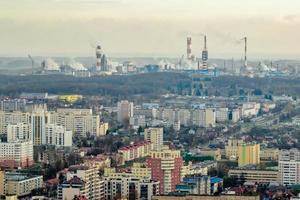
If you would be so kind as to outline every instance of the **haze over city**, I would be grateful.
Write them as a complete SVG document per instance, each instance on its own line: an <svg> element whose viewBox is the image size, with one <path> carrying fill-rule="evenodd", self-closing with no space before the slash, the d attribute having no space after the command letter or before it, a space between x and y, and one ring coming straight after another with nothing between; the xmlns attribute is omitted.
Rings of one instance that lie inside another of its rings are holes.
<svg viewBox="0 0 300 200"><path fill-rule="evenodd" d="M11 200L300 200L300 9L300 0L0 0L0 199Z"/></svg>
<svg viewBox="0 0 300 200"><path fill-rule="evenodd" d="M59 0L15 0L5 1L1 0L0 5L0 29L1 33L0 42L0 56L25 56L29 53L42 56L90 56L93 51L91 44L99 43L106 48L107 53L111 56L165 56L178 57L184 54L186 36L193 36L193 51L200 55L202 47L201 33L208 35L209 39L210 56L214 58L224 57L229 58L233 57L240 58L242 46L236 41L247 35L249 39L249 58L255 59L270 58L287 59L285 58L295 59L300 53L299 43L300 19L300 2L296 0L254 0L250 1L246 0L237 1L233 0L189 0L185 1L179 0Z"/></svg>

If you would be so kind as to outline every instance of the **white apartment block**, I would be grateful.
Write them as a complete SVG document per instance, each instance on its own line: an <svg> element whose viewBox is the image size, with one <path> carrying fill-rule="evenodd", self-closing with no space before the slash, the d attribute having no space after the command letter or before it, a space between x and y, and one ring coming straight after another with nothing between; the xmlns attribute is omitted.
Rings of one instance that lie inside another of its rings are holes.
<svg viewBox="0 0 300 200"><path fill-rule="evenodd" d="M289 150L281 150L279 154L278 171L279 169L279 179L281 183L281 184L286 185L300 184L300 151L297 149L291 149Z"/></svg>
<svg viewBox="0 0 300 200"><path fill-rule="evenodd" d="M241 116L245 117L249 117L256 116L258 113L261 107L261 104L260 103L252 102L247 102L249 103L244 103L241 110L242 112Z"/></svg>
<svg viewBox="0 0 300 200"><path fill-rule="evenodd" d="M104 176L105 188L105 199L108 200L112 200L117 198L122 199L138 199L151 200L153 195L154 196L159 194L159 182L157 181L153 181L149 179L139 178L134 176L130 174L123 174L123 176L114 177L108 176Z"/></svg>
<svg viewBox="0 0 300 200"><path fill-rule="evenodd" d="M31 124L20 123L22 122L15 124L9 124L7 127L7 141L10 142L18 140L21 141L25 141L32 140Z"/></svg>
<svg viewBox="0 0 300 200"><path fill-rule="evenodd" d="M72 131L67 131L63 126L59 126L54 124L47 124L45 127L45 144L48 145L54 145L58 147L72 147Z"/></svg>
<svg viewBox="0 0 300 200"><path fill-rule="evenodd" d="M20 167L27 167L32 165L33 163L33 145L32 141L16 141L12 142L0 142L0 165L6 167L11 167L15 168Z"/></svg>
<svg viewBox="0 0 300 200"><path fill-rule="evenodd" d="M72 131L74 135L77 134L85 137L87 133L94 135L99 135L100 133L100 116L98 115L93 114L91 109L57 109L57 112L52 112L50 118L50 123L65 127L66 131Z"/></svg>
<svg viewBox="0 0 300 200"><path fill-rule="evenodd" d="M98 173L99 173L98 169L95 167L89 167L82 165L75 165L69 167L67 172L66 175L66 180L62 184L58 185L57 199L60 200L71 200L73 199L75 195L81 195L86 197L87 199L92 200L100 200L104 199L104 183L100 178Z"/></svg>
<svg viewBox="0 0 300 200"><path fill-rule="evenodd" d="M130 118L129 123L131 126L138 127L145 127L146 125L146 120L144 115L134 115L134 116Z"/></svg>
<svg viewBox="0 0 300 200"><path fill-rule="evenodd" d="M211 127L215 127L216 119L216 114L214 109L208 108L206 109L196 109L192 111L192 124L196 126L207 128Z"/></svg>
<svg viewBox="0 0 300 200"><path fill-rule="evenodd" d="M178 112L178 117L180 121L181 124L185 126L189 126L191 123L191 114L190 110L186 109L179 109Z"/></svg>
<svg viewBox="0 0 300 200"><path fill-rule="evenodd" d="M18 111L12 112L8 112L0 111L0 134L7 134L7 126L10 124L14 124L23 123L28 124L30 121L30 113L26 113Z"/></svg>

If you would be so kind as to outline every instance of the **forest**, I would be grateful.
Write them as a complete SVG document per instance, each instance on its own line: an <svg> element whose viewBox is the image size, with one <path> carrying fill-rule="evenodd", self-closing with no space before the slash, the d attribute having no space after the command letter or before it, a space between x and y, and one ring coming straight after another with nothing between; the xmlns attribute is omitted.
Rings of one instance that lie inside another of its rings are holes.
<svg viewBox="0 0 300 200"><path fill-rule="evenodd" d="M196 92L194 94L198 96L204 95L225 96L242 96L249 93L253 95L289 95L297 97L300 93L300 79L285 77L251 78L235 76L224 76L205 78L193 85L190 75L185 73L165 72L159 72L157 73L150 73L130 75L97 76L89 78L80 78L62 75L38 75L22 76L0 75L0 95L16 97L23 92L47 92L50 94L71 94L94 95L99 95L117 97L131 97L135 95L149 96L158 95L169 93L183 95L190 95L192 84Z"/></svg>

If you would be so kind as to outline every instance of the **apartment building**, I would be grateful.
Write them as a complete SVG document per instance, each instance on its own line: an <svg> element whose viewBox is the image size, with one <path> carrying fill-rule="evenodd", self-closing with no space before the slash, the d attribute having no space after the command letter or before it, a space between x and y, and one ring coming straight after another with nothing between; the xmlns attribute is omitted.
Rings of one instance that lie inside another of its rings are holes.
<svg viewBox="0 0 300 200"><path fill-rule="evenodd" d="M0 142L0 166L3 167L15 168L22 167L28 167L32 165L33 163L33 145L32 141L13 141L11 142Z"/></svg>

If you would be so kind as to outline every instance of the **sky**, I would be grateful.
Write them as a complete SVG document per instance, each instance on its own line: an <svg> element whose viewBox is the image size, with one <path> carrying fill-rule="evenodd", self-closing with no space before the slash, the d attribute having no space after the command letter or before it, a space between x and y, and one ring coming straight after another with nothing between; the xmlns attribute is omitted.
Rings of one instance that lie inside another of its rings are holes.
<svg viewBox="0 0 300 200"><path fill-rule="evenodd" d="M243 51L241 40L244 36L248 36L249 59L268 59L272 58L285 59L298 59L300 55L300 0L294 0L0 0L0 56L25 56L29 54L36 56L94 56L94 49L97 44L101 45L104 52L109 56L166 56L179 57L186 54L186 36L192 36L192 51L198 57L203 47L203 33L208 36L208 49L210 57L219 58L241 58Z"/></svg>

